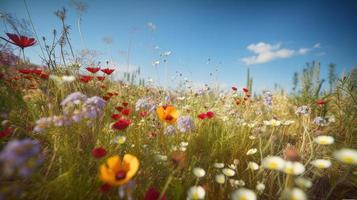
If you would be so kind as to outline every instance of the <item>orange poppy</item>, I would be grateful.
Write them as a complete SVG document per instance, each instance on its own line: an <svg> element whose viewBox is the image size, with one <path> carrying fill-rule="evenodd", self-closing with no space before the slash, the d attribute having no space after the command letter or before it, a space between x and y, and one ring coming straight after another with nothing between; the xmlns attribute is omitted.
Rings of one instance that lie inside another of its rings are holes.
<svg viewBox="0 0 357 200"><path fill-rule="evenodd" d="M119 156L113 156L108 158L106 163L102 164L100 167L100 171L99 178L104 182L110 185L115 186L119 186L125 184L132 179L137 172L139 168L139 162L138 158L133 155L129 154L125 154L122 160Z"/></svg>
<svg viewBox="0 0 357 200"><path fill-rule="evenodd" d="M170 124L175 124L178 117L179 117L179 113L175 107L170 105L165 105L167 106L161 106L156 109L156 112L160 120L164 121Z"/></svg>

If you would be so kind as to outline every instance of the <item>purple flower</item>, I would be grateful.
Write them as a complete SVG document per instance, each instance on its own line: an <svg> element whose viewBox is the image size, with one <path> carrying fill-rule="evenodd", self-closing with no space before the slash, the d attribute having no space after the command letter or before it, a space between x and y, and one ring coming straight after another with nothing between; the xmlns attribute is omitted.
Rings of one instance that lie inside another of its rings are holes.
<svg viewBox="0 0 357 200"><path fill-rule="evenodd" d="M317 117L313 120L313 123L318 126L325 126L327 123L327 121L323 118L319 116Z"/></svg>
<svg viewBox="0 0 357 200"><path fill-rule="evenodd" d="M263 101L264 105L269 106L267 107L271 107L272 106L272 102L273 98L272 99L273 95L270 93L272 92L266 91L264 92L263 93Z"/></svg>
<svg viewBox="0 0 357 200"><path fill-rule="evenodd" d="M100 110L97 108L93 106L92 106L85 108L83 113L86 118L93 119L97 118L97 117L99 114L101 110Z"/></svg>
<svg viewBox="0 0 357 200"><path fill-rule="evenodd" d="M154 106L149 97L145 98L138 99L135 105L135 110L138 111L141 109L149 109L149 110Z"/></svg>
<svg viewBox="0 0 357 200"><path fill-rule="evenodd" d="M302 106L301 106L297 108L295 113L298 115L302 115L306 116L309 115L310 111L310 108L308 106L304 105Z"/></svg>
<svg viewBox="0 0 357 200"><path fill-rule="evenodd" d="M43 158L40 152L40 145L37 140L27 139L21 140L13 140L9 141L2 151L0 153L1 172L7 177L11 177L17 175L23 178L30 176L35 169L43 162Z"/></svg>
<svg viewBox="0 0 357 200"><path fill-rule="evenodd" d="M177 126L180 132L184 132L183 133L192 131L194 128L194 124L192 118L189 116L182 116L178 118L177 122Z"/></svg>
<svg viewBox="0 0 357 200"><path fill-rule="evenodd" d="M106 101L100 97L96 96L95 96L88 98L85 102L85 106L92 106L96 107L100 109L103 109L105 107L106 103Z"/></svg>
<svg viewBox="0 0 357 200"><path fill-rule="evenodd" d="M164 134L167 135L174 135L176 132L176 130L174 126L170 125L165 129Z"/></svg>
<svg viewBox="0 0 357 200"><path fill-rule="evenodd" d="M78 104L82 102L87 100L87 96L86 96L80 92L76 92L69 94L66 98L62 100L61 105L62 106L64 107L71 104Z"/></svg>

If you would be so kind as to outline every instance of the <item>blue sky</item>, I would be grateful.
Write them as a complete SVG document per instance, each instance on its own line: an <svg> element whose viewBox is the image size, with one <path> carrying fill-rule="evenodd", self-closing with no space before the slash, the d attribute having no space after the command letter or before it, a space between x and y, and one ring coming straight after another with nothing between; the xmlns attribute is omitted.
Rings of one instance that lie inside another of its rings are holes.
<svg viewBox="0 0 357 200"><path fill-rule="evenodd" d="M85 1L88 5L87 12L83 14L82 29L85 44L81 43L76 25L77 13L69 0L44 1L36 0L27 0L33 22L39 35L49 37L54 28L60 29L60 22L53 13L61 7L65 7L69 10L67 22L72 28L71 39L76 50L79 51L84 48L94 49L101 52L100 61L113 60L118 64L117 75L127 69L127 53L130 43L130 70L139 66L145 77L150 77L156 80L160 77L160 83L173 85L173 81L165 81L166 67L169 77L173 76L178 72L197 83L211 83L216 81L228 87L232 85L245 86L247 68L249 67L254 80L253 87L256 91L272 88L277 83L287 89L291 89L292 76L295 71L301 71L307 62L314 60L320 61L322 66L321 73L324 78L327 74L327 65L332 62L336 64L338 73L351 70L357 63L357 2L352 0L336 1L287 1L279 0L265 1L261 0L251 1L214 1L210 0L182 1L169 0L165 1L147 1L125 0L109 1L97 0ZM23 1L1 0L0 11L13 14L20 18L27 18L25 7ZM37 46L26 52L33 62L40 62L39 56L41 52ZM160 53L171 51L166 63L161 62L156 69L151 63L160 58ZM108 45L103 42L103 37L109 37L113 39L113 43ZM3 35L7 31L3 23L0 28ZM151 30L147 23L152 23Z"/></svg>

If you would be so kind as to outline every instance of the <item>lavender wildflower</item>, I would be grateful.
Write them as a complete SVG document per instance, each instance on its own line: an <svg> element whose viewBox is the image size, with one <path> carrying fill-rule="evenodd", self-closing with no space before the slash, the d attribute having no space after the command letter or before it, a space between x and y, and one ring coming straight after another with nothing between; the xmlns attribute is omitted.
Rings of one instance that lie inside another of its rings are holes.
<svg viewBox="0 0 357 200"><path fill-rule="evenodd" d="M15 175L19 175L20 177L25 178L31 175L32 173L43 161L42 155L40 153L40 145L37 140L27 139L21 140L11 140L0 153L0 162L2 167L1 172L7 177L11 177Z"/></svg>
<svg viewBox="0 0 357 200"><path fill-rule="evenodd" d="M262 94L264 95L263 97L263 101L264 105L268 106L266 107L270 107L272 106L272 102L273 98L272 98L273 96L270 91L266 91Z"/></svg>
<svg viewBox="0 0 357 200"><path fill-rule="evenodd" d="M319 116L317 117L313 120L313 123L318 126L325 126L327 123L327 121L323 118Z"/></svg>
<svg viewBox="0 0 357 200"><path fill-rule="evenodd" d="M310 108L308 106L304 105L302 106L301 106L297 108L295 113L298 115L302 115L307 116L310 114Z"/></svg>
<svg viewBox="0 0 357 200"><path fill-rule="evenodd" d="M75 92L70 94L63 100L62 101L60 105L64 107L71 104L78 104L82 102L83 101L87 100L87 96L86 96L80 92Z"/></svg>
<svg viewBox="0 0 357 200"><path fill-rule="evenodd" d="M183 133L192 131L194 128L194 124L192 118L189 116L182 116L178 118L177 122L177 126L180 132L184 132Z"/></svg>
<svg viewBox="0 0 357 200"><path fill-rule="evenodd" d="M174 135L176 132L176 130L174 126L171 125L167 127L164 132L165 135Z"/></svg>
<svg viewBox="0 0 357 200"><path fill-rule="evenodd" d="M85 100L85 106L93 106L97 108L102 109L105 107L106 103L106 101L100 97L96 96L92 96L94 97L91 97Z"/></svg>
<svg viewBox="0 0 357 200"><path fill-rule="evenodd" d="M142 99L138 99L135 105L135 110L138 111L141 109L146 109L151 110L154 105L153 104L150 99L151 98L140 98Z"/></svg>

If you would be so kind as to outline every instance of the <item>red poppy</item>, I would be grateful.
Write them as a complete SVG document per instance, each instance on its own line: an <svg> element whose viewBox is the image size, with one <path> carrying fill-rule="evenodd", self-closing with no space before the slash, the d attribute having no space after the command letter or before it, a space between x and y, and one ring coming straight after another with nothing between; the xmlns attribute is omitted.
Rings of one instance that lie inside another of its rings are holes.
<svg viewBox="0 0 357 200"><path fill-rule="evenodd" d="M111 188L112 186L106 183L105 183L101 185L100 190L103 194L104 193L108 192Z"/></svg>
<svg viewBox="0 0 357 200"><path fill-rule="evenodd" d="M235 91L237 91L237 87L233 86L232 85L232 90Z"/></svg>
<svg viewBox="0 0 357 200"><path fill-rule="evenodd" d="M96 78L98 79L96 80L103 81L105 80L105 77L103 76L97 76Z"/></svg>
<svg viewBox="0 0 357 200"><path fill-rule="evenodd" d="M131 123L131 121L129 120L124 119L120 119L112 125L112 127L113 129L122 130L126 129Z"/></svg>
<svg viewBox="0 0 357 200"><path fill-rule="evenodd" d="M40 75L42 72L42 70L34 69L30 71L32 72L31 73L36 75Z"/></svg>
<svg viewBox="0 0 357 200"><path fill-rule="evenodd" d="M13 43L14 44L22 48L22 49L30 46L33 46L36 42L34 38L30 38L25 36L15 34L7 33L6 34Z"/></svg>
<svg viewBox="0 0 357 200"><path fill-rule="evenodd" d="M108 101L110 98L110 96L103 96L102 98L106 101Z"/></svg>
<svg viewBox="0 0 357 200"><path fill-rule="evenodd" d="M44 79L48 79L49 77L49 75L44 73L42 73L41 75L40 73L40 78Z"/></svg>
<svg viewBox="0 0 357 200"><path fill-rule="evenodd" d="M125 107L128 106L128 102L124 102L121 104Z"/></svg>
<svg viewBox="0 0 357 200"><path fill-rule="evenodd" d="M91 76L81 76L80 79L81 82L86 83L87 83L93 79L93 77Z"/></svg>
<svg viewBox="0 0 357 200"><path fill-rule="evenodd" d="M113 114L111 117L112 119L117 120L121 118L123 116L120 114Z"/></svg>
<svg viewBox="0 0 357 200"><path fill-rule="evenodd" d="M145 195L144 200L158 200L158 197L159 199L161 193L154 188L152 187L150 187L148 191L147 191ZM165 193L161 198L160 200L167 200L166 195Z"/></svg>
<svg viewBox="0 0 357 200"><path fill-rule="evenodd" d="M121 113L124 115L128 116L131 112L131 110L129 109L123 109Z"/></svg>
<svg viewBox="0 0 357 200"><path fill-rule="evenodd" d="M116 110L120 112L124 109L122 106L119 106L115 107Z"/></svg>
<svg viewBox="0 0 357 200"><path fill-rule="evenodd" d="M0 79L4 77L4 73L0 73Z"/></svg>
<svg viewBox="0 0 357 200"><path fill-rule="evenodd" d="M148 112L146 111L142 111L138 114L142 117L146 117L148 114Z"/></svg>
<svg viewBox="0 0 357 200"><path fill-rule="evenodd" d="M108 75L109 75L113 73L115 69L114 69L104 68L106 69L101 69L102 72Z"/></svg>
<svg viewBox="0 0 357 200"><path fill-rule="evenodd" d="M104 157L107 153L107 151L102 147L97 147L99 148L94 148L91 153L93 154L91 155L95 158L100 158Z"/></svg>
<svg viewBox="0 0 357 200"><path fill-rule="evenodd" d="M316 101L316 104L321 105L327 104L326 103L326 101L325 101L321 99L320 99Z"/></svg>
<svg viewBox="0 0 357 200"><path fill-rule="evenodd" d="M0 131L0 138L3 138L9 135L13 132L13 129L9 127L5 128L4 130Z"/></svg>
<svg viewBox="0 0 357 200"><path fill-rule="evenodd" d="M118 93L116 92L113 93L114 96L118 96Z"/></svg>
<svg viewBox="0 0 357 200"><path fill-rule="evenodd" d="M242 91L246 93L250 91L248 89L244 87L243 89L244 90Z"/></svg>
<svg viewBox="0 0 357 200"><path fill-rule="evenodd" d="M20 73L25 74L30 74L31 72L31 70L29 69L22 69L18 70Z"/></svg>
<svg viewBox="0 0 357 200"><path fill-rule="evenodd" d="M100 69L101 68L90 67L85 68L88 69L86 70L92 73L95 73L99 71Z"/></svg>
<svg viewBox="0 0 357 200"><path fill-rule="evenodd" d="M204 119L208 118L207 117L206 113L202 113L198 115L198 118L203 120Z"/></svg>
<svg viewBox="0 0 357 200"><path fill-rule="evenodd" d="M214 117L215 114L213 113L215 112L209 111L206 113L207 118L209 118L209 119Z"/></svg>
<svg viewBox="0 0 357 200"><path fill-rule="evenodd" d="M107 95L111 97L115 95L114 94L110 92L107 92Z"/></svg>
<svg viewBox="0 0 357 200"><path fill-rule="evenodd" d="M238 99L234 102L238 105L242 102L240 101L242 100Z"/></svg>
<svg viewBox="0 0 357 200"><path fill-rule="evenodd" d="M248 97L251 97L251 95L252 94L248 93L247 92L246 97L250 98Z"/></svg>

